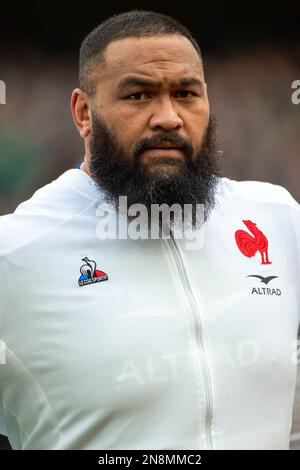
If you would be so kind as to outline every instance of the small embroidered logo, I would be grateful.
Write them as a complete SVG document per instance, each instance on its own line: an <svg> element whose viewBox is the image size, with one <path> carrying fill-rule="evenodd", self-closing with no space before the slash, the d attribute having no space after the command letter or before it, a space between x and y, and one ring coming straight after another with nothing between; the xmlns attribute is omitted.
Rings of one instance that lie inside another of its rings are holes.
<svg viewBox="0 0 300 470"><path fill-rule="evenodd" d="M81 260L87 264L82 265L80 268L81 275L78 281L79 286L83 286L94 283L103 281L108 280L108 277L106 273L100 270L96 270L96 262L86 257Z"/></svg>
<svg viewBox="0 0 300 470"><path fill-rule="evenodd" d="M254 277L259 279L260 281L261 282L267 285L270 281L276 278L278 278L278 276L272 276L264 277L260 275L249 275L246 277Z"/></svg>
<svg viewBox="0 0 300 470"><path fill-rule="evenodd" d="M248 257L251 257L255 255L258 250L261 256L261 264L273 264L268 258L268 241L266 236L257 228L257 224L249 220L243 220L243 222L247 227L252 234L251 236L247 231L241 230L237 230L235 233L235 239L238 247L242 254Z"/></svg>

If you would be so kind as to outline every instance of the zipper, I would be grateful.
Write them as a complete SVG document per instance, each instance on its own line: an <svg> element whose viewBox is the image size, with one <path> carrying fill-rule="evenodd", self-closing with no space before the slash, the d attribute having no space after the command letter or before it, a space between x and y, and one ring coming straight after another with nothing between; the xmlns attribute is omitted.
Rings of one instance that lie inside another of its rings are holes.
<svg viewBox="0 0 300 470"><path fill-rule="evenodd" d="M198 355L203 376L205 395L205 401L206 405L205 410L205 433L208 449L213 449L213 445L211 433L211 426L213 411L212 389L209 368L207 359L203 345L203 340L201 332L201 318L196 300L184 265L183 258L180 247L179 247L174 238L172 230L169 231L171 236L167 241L171 250L186 297L189 306L193 316L194 324L195 339L196 343L199 347L198 349L199 353Z"/></svg>

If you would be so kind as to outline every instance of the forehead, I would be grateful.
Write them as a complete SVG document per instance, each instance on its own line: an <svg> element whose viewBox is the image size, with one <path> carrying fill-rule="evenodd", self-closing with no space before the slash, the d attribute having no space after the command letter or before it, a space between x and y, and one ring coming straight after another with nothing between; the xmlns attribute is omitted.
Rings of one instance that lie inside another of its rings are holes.
<svg viewBox="0 0 300 470"><path fill-rule="evenodd" d="M111 42L107 47L104 54L104 66L101 71L101 76L109 80L114 81L120 80L124 76L129 73L139 73L153 78L162 79L166 79L172 75L172 78L186 74L193 74L199 78L203 78L203 71L202 62L197 52L190 41L186 37L177 35L164 36L144 38L128 38Z"/></svg>

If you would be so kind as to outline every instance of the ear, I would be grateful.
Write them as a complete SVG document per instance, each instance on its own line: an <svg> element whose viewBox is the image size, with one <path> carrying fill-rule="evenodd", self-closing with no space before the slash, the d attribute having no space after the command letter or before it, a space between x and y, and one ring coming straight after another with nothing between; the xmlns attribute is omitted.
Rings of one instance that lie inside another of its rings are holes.
<svg viewBox="0 0 300 470"><path fill-rule="evenodd" d="M90 105L90 101L86 93L80 89L78 88L73 90L71 98L71 110L74 122L77 129L81 137L84 138L88 137L91 131L91 120Z"/></svg>

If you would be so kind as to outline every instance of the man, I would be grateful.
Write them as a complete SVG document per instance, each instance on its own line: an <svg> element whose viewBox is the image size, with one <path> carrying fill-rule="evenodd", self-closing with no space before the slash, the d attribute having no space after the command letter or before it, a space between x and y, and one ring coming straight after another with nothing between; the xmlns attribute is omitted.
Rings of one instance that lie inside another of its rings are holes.
<svg viewBox="0 0 300 470"><path fill-rule="evenodd" d="M215 122L210 111L200 49L190 33L173 19L154 12L132 11L108 19L88 35L80 50L80 86L72 94L72 116L85 145L85 156L80 168L70 169L19 206L14 213L1 218L1 304L0 317L3 363L0 367L0 402L2 430L16 449L288 449L296 374L296 341L300 310L299 265L299 205L284 188L266 183L234 181L220 176L215 141ZM163 204L187 206L193 212L178 211L168 220L163 216L155 220L153 206ZM182 229L182 238L175 233L182 221L184 228L191 227L189 234L201 234L199 246L188 244ZM146 218L134 225L137 205ZM148 236L153 226L160 228L158 237ZM121 209L120 197L125 197L128 211Z"/></svg>

